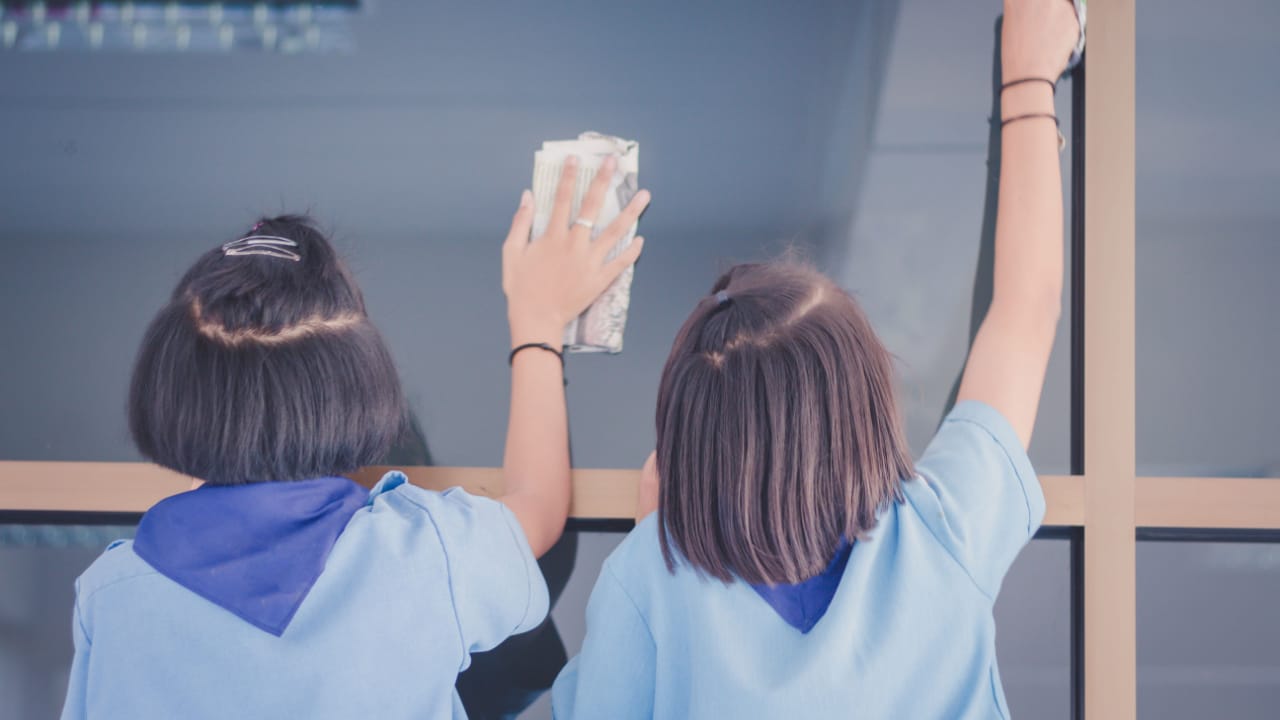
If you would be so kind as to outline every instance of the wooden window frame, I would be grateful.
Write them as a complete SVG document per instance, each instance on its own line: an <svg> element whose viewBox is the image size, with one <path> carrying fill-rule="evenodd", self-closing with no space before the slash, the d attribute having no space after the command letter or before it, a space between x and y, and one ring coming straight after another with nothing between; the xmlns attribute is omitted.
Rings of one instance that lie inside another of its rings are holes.
<svg viewBox="0 0 1280 720"><path fill-rule="evenodd" d="M1046 535L1072 540L1073 717L1094 720L1134 720L1137 712L1136 543L1138 537L1202 539L1243 532L1270 539L1280 537L1280 478L1139 477L1136 473L1135 340L1135 0L1095 0L1091 7L1086 80L1081 73L1074 80L1073 137L1072 418L1072 475L1040 477L1047 499ZM132 522L156 501L188 488L191 480L147 463L0 461L0 521L41 522ZM581 529L624 530L630 528L639 473L629 469L580 469L573 472L572 526ZM502 490L501 468L410 467L402 468L415 484L439 489L455 485L490 496ZM369 485L387 468L367 468L355 479Z"/></svg>

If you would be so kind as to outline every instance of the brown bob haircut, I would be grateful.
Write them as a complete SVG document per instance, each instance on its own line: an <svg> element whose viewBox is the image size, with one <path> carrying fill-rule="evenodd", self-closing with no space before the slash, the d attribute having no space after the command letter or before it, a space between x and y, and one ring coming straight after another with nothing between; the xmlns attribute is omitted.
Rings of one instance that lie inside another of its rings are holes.
<svg viewBox="0 0 1280 720"><path fill-rule="evenodd" d="M326 238L306 216L283 216L261 220L249 235L282 237L296 245L259 254L226 253L222 247L211 249L195 262L149 326L135 362L129 398L129 425L140 453L161 465L215 485L294 480L340 475L381 460L404 427L406 411L396 369L378 331L369 320L360 290Z"/></svg>
<svg viewBox="0 0 1280 720"><path fill-rule="evenodd" d="M843 539L855 540L873 529L879 511L902 498L902 484L914 471L896 406L891 358L854 299L822 274L794 261L737 265L719 279L679 331L661 379L656 413L660 539L668 569L675 570L677 552L696 570L728 583L736 578L754 584L800 583L825 569Z"/></svg>

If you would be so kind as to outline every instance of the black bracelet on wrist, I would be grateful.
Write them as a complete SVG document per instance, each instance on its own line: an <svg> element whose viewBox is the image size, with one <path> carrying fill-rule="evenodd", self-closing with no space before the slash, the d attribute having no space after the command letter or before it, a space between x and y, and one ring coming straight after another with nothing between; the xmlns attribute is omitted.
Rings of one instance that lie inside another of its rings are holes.
<svg viewBox="0 0 1280 720"><path fill-rule="evenodd" d="M553 353L560 361L563 368L564 362L563 352L549 344L544 342L528 343L519 345L512 350L509 355L509 365L513 365L516 355L522 351L529 349L538 349Z"/></svg>
<svg viewBox="0 0 1280 720"><path fill-rule="evenodd" d="M522 351L529 349L537 349L546 351L552 353L559 359L562 369L563 384L567 387L568 383L567 377L564 377L564 358L563 351L554 347L547 343L540 342L538 343L528 343L522 344L514 348L509 355L509 365L513 365L516 355Z"/></svg>
<svg viewBox="0 0 1280 720"><path fill-rule="evenodd" d="M1002 128L1010 123L1026 119L1043 118L1052 119L1057 127L1059 122L1055 114L1051 113L1026 113L1028 114L1017 115L1006 119L1002 119L1001 124Z"/></svg>
<svg viewBox="0 0 1280 720"><path fill-rule="evenodd" d="M1002 129L1011 123L1022 120L1040 118L1052 119L1056 129L1058 149L1060 153L1064 150L1066 142L1065 138L1060 130L1059 121L1055 114L1049 113L1029 113L1018 115L1008 118L1002 120L1000 125Z"/></svg>
<svg viewBox="0 0 1280 720"><path fill-rule="evenodd" d="M1022 84L1037 82L1042 82L1048 84L1052 91L1056 91L1056 83L1051 79L1039 77L1028 77L1010 81L1002 84L1001 89L1001 94L1005 90L1011 87Z"/></svg>

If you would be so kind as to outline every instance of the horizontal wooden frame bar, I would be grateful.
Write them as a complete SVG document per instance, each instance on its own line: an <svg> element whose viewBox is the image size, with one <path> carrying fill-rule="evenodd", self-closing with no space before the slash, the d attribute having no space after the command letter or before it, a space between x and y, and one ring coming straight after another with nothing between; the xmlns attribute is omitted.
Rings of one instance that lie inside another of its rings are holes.
<svg viewBox="0 0 1280 720"><path fill-rule="evenodd" d="M0 511L141 513L165 497L188 489L192 480L150 463L102 462L0 461ZM1166 527L1280 530L1280 479L1252 478L1138 477L1135 484L1135 524L1140 527ZM582 520L625 520L633 517L638 471L626 469L575 469L571 517ZM473 493L492 496L502 493L501 468L415 466L402 468L415 484L437 490L458 485ZM1086 521L1084 477L1049 475L1040 478L1047 502L1046 526L1082 527ZM354 478L368 487L390 468L362 469Z"/></svg>
<svg viewBox="0 0 1280 720"><path fill-rule="evenodd" d="M1148 477L1137 477L1135 484L1135 524L1139 527L1196 528L1267 530L1280 530L1280 479L1264 478Z"/></svg>
<svg viewBox="0 0 1280 720"><path fill-rule="evenodd" d="M162 499L190 488L192 480L150 463L118 462L2 461L0 465L0 511L134 513L143 512Z"/></svg>
<svg viewBox="0 0 1280 720"><path fill-rule="evenodd" d="M191 479L150 463L108 462L0 461L0 512L141 513L165 497L190 489ZM571 517L578 520L632 520L637 493L638 471L627 469L574 469ZM458 485L475 494L494 496L502 493L502 468L413 466L401 468L415 485L440 490ZM1084 484L1082 476L1042 476L1048 508L1045 524L1055 526L1081 526L1084 520ZM370 467L353 474L353 479L368 487L392 467Z"/></svg>
<svg viewBox="0 0 1280 720"><path fill-rule="evenodd" d="M192 480L150 463L102 462L0 461L0 511L141 513L165 497L188 489ZM1249 529L1280 530L1280 479L1254 478L1138 477L1135 483L1135 525L1142 527ZM575 469L571 517L582 520L625 520L633 517L638 471L626 469ZM458 485L476 494L495 496L502 492L501 468L414 466L401 468L415 484L437 490ZM1046 526L1082 527L1086 521L1084 477L1049 475L1040 478L1047 502ZM362 469L354 478L368 487L390 468L379 467Z"/></svg>

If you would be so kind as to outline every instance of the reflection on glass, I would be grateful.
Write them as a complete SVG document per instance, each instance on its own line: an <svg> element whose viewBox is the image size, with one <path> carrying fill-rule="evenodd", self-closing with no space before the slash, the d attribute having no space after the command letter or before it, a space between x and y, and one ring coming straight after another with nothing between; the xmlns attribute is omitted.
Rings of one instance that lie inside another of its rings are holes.
<svg viewBox="0 0 1280 720"><path fill-rule="evenodd" d="M236 51L273 51L283 53L318 52L349 52L351 48L348 18L358 10L360 2L299 3L288 6L260 2L250 7L248 3L225 3L211 0L161 3L137 3L118 0L114 2L45 3L0 3L0 51L71 52L111 52L224 53Z"/></svg>
<svg viewBox="0 0 1280 720"><path fill-rule="evenodd" d="M1139 3L1137 18L1136 137L1137 365L1137 457L1139 474L1150 475L1246 476L1280 477L1280 457L1275 410L1280 404L1275 359L1280 353L1280 324L1276 320L1275 271L1280 265L1280 204L1280 143L1275 132L1275 117L1280 111L1280 86L1274 76L1280 62L1280 4L1247 0L1229 0L1208 6L1192 0Z"/></svg>
<svg viewBox="0 0 1280 720"><path fill-rule="evenodd" d="M1138 716L1141 720L1199 720L1203 718L1231 718L1235 720L1259 720L1275 718L1280 704L1280 625L1275 614L1280 606L1280 544L1173 542L1139 542L1137 554Z"/></svg>

